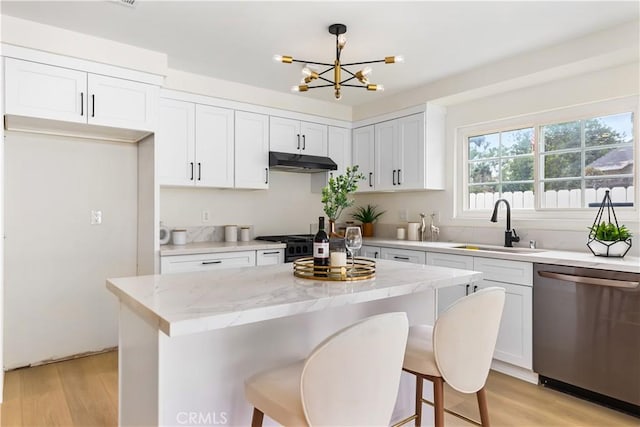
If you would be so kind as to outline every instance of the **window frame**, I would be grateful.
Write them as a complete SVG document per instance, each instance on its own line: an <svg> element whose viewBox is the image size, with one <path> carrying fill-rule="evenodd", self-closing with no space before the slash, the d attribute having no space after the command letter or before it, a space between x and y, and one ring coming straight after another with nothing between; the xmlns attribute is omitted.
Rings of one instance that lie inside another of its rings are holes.
<svg viewBox="0 0 640 427"><path fill-rule="evenodd" d="M542 126L631 112L633 116L633 137L634 159L633 173L634 185L634 207L616 207L616 212L620 221L637 223L640 203L640 168L638 164L640 157L639 120L640 96L629 96L619 98L538 112L502 119L488 121L455 128L456 143L454 157L457 159L454 166L456 171L453 182L454 194L454 218L462 220L488 219L491 209L479 209L469 210L469 174L468 141L470 137L532 127L535 144L533 156L534 209L519 209L515 211L518 218L525 220L541 220L570 221L578 219L594 218L597 212L596 208L583 207L579 208L543 208L541 201L540 163L541 159L540 145L541 139L540 131Z"/></svg>

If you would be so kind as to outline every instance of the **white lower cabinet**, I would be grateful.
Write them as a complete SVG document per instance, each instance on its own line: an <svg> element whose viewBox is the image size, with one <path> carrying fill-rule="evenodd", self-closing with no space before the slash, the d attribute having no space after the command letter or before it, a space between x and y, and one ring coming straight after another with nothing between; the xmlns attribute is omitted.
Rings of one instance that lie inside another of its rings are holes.
<svg viewBox="0 0 640 427"><path fill-rule="evenodd" d="M273 265L280 264L284 263L284 249L273 249L271 250L260 250L256 251L256 266Z"/></svg>
<svg viewBox="0 0 640 427"><path fill-rule="evenodd" d="M359 256L370 258L380 258L380 256L381 248L379 247L363 245L359 251Z"/></svg>
<svg viewBox="0 0 640 427"><path fill-rule="evenodd" d="M202 271L205 271L256 265L256 251L238 251L236 252L230 252L207 254L165 256L161 258L161 274Z"/></svg>
<svg viewBox="0 0 640 427"><path fill-rule="evenodd" d="M532 264L527 262L459 255L435 253L427 253L427 264L454 268L458 268L479 271L483 273L483 280L478 283L438 289L437 294L437 313L439 314L458 299L483 288L494 286L503 287L506 292L505 304L494 354L494 359L532 370Z"/></svg>
<svg viewBox="0 0 640 427"><path fill-rule="evenodd" d="M426 253L423 251L409 250L405 249L387 248L382 247L381 250L381 258L389 260L419 264L425 264L426 260Z"/></svg>

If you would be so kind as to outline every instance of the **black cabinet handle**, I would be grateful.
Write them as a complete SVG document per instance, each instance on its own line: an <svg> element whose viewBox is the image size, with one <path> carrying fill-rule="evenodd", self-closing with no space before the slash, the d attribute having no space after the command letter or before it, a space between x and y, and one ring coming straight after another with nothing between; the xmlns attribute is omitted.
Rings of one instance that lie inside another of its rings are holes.
<svg viewBox="0 0 640 427"><path fill-rule="evenodd" d="M84 114L84 94L85 93L81 92L81 116L85 115Z"/></svg>
<svg viewBox="0 0 640 427"><path fill-rule="evenodd" d="M190 162L191 175L190 180L193 181L194 179L194 163L192 162Z"/></svg>
<svg viewBox="0 0 640 427"><path fill-rule="evenodd" d="M202 265L219 264L222 263L221 259L216 261L204 261L203 260Z"/></svg>
<svg viewBox="0 0 640 427"><path fill-rule="evenodd" d="M201 181L201 164L202 163L198 162L198 181Z"/></svg>
<svg viewBox="0 0 640 427"><path fill-rule="evenodd" d="M478 289L478 285L474 285L473 288L473 292L475 293Z"/></svg>
<svg viewBox="0 0 640 427"><path fill-rule="evenodd" d="M369 187L370 187L374 186L372 184L372 177L373 173L371 171L369 174Z"/></svg>
<svg viewBox="0 0 640 427"><path fill-rule="evenodd" d="M305 150L306 148L306 135L302 135L302 142L303 140L302 150Z"/></svg>
<svg viewBox="0 0 640 427"><path fill-rule="evenodd" d="M469 290L470 286L468 283L465 287L465 296L468 296L469 294Z"/></svg>
<svg viewBox="0 0 640 427"><path fill-rule="evenodd" d="M299 150L301 148L300 145L300 134L297 134L297 149Z"/></svg>
<svg viewBox="0 0 640 427"><path fill-rule="evenodd" d="M92 117L95 117L95 94L92 94Z"/></svg>
<svg viewBox="0 0 640 427"><path fill-rule="evenodd" d="M378 258L378 256L379 252L377 251L375 252L374 253L374 258Z"/></svg>
<svg viewBox="0 0 640 427"><path fill-rule="evenodd" d="M397 172L397 181L398 185L401 185L401 169L398 169Z"/></svg>
<svg viewBox="0 0 640 427"><path fill-rule="evenodd" d="M280 252L278 251L274 251L272 252L263 252L263 255L280 254Z"/></svg>
<svg viewBox="0 0 640 427"><path fill-rule="evenodd" d="M268 184L269 182L269 172L268 168L265 168L265 184Z"/></svg>
<svg viewBox="0 0 640 427"><path fill-rule="evenodd" d="M394 256L394 259L396 259L408 261L411 259L408 257Z"/></svg>
<svg viewBox="0 0 640 427"><path fill-rule="evenodd" d="M396 184L396 170L393 170L393 174L392 172L393 178L392 180L393 182L394 187Z"/></svg>

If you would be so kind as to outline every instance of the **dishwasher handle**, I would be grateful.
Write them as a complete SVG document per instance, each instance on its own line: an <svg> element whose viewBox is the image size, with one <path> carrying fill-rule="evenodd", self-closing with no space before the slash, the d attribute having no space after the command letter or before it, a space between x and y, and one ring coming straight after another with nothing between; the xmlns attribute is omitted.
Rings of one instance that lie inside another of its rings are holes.
<svg viewBox="0 0 640 427"><path fill-rule="evenodd" d="M638 288L640 285L640 281L628 281L581 276L545 271L538 271L539 275L546 278L562 280L577 283L591 285L614 287L632 289Z"/></svg>

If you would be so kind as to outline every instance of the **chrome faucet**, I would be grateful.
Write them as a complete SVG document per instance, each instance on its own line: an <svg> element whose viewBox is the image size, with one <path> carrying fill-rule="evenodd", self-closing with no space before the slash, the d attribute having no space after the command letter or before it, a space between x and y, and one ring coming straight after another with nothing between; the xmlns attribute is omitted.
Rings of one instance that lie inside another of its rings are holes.
<svg viewBox="0 0 640 427"><path fill-rule="evenodd" d="M425 232L427 228L425 219L425 215L424 213L420 213L421 221L419 229L420 235L420 241L424 241L424 238Z"/></svg>
<svg viewBox="0 0 640 427"><path fill-rule="evenodd" d="M503 201L506 206L507 214L506 222L505 239L504 247L513 247L512 242L520 242L520 237L516 234L515 230L511 229L511 212L510 205L506 199L498 199L495 204L493 212L490 221L495 223L497 222L498 208L499 204Z"/></svg>

